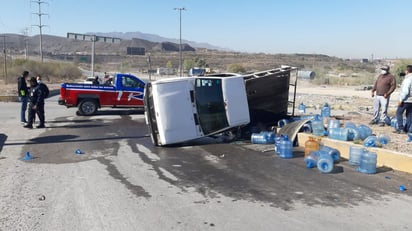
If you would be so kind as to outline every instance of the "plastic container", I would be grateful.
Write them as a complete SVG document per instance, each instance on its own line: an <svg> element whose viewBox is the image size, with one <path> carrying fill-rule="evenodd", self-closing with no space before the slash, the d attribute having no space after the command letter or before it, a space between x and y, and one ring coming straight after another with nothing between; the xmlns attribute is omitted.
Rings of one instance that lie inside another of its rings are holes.
<svg viewBox="0 0 412 231"><path fill-rule="evenodd" d="M305 114L306 112L306 105L302 102L298 107L298 112L301 114Z"/></svg>
<svg viewBox="0 0 412 231"><path fill-rule="evenodd" d="M305 123L299 131L301 132L308 133L312 133L312 127L310 123L306 123L306 125Z"/></svg>
<svg viewBox="0 0 412 231"><path fill-rule="evenodd" d="M278 127L281 128L290 122L286 119L282 119L278 121Z"/></svg>
<svg viewBox="0 0 412 231"><path fill-rule="evenodd" d="M359 131L357 128L358 127L346 127L344 128L348 130L348 141L351 141L360 140Z"/></svg>
<svg viewBox="0 0 412 231"><path fill-rule="evenodd" d="M304 158L304 162L306 163L306 167L308 168L312 168L317 167L317 163L320 153L320 151L313 151L309 153L309 155Z"/></svg>
<svg viewBox="0 0 412 231"><path fill-rule="evenodd" d="M309 155L310 152L319 150L319 143L316 141L314 137L311 136L310 135L308 139L305 143L304 155L305 157Z"/></svg>
<svg viewBox="0 0 412 231"><path fill-rule="evenodd" d="M321 110L321 117L330 117L331 113L331 109L328 103L325 103Z"/></svg>
<svg viewBox="0 0 412 231"><path fill-rule="evenodd" d="M373 135L372 135L370 136L369 136L364 140L363 145L366 147L376 147L377 145L377 141L378 143L377 137Z"/></svg>
<svg viewBox="0 0 412 231"><path fill-rule="evenodd" d="M373 135L372 134L372 130L369 126L361 124L357 127L359 136L359 139L364 140L369 136Z"/></svg>
<svg viewBox="0 0 412 231"><path fill-rule="evenodd" d="M346 141L348 140L348 128L331 128L328 133L328 137L332 139Z"/></svg>
<svg viewBox="0 0 412 231"><path fill-rule="evenodd" d="M368 151L364 152L361 158L359 168L358 166L357 171L367 174L374 174L376 173L377 155L378 154L371 152Z"/></svg>
<svg viewBox="0 0 412 231"><path fill-rule="evenodd" d="M279 146L279 156L282 158L292 158L293 156L293 144L289 139L287 135L285 135L283 140L280 141Z"/></svg>
<svg viewBox="0 0 412 231"><path fill-rule="evenodd" d="M316 115L312 121L311 120L313 134L317 136L323 136L325 135L325 131L324 126L322 121L319 117L319 115Z"/></svg>
<svg viewBox="0 0 412 231"><path fill-rule="evenodd" d="M377 140L380 144L385 145L389 143L390 141L391 140L389 135L385 134L380 134L377 136Z"/></svg>
<svg viewBox="0 0 412 231"><path fill-rule="evenodd" d="M338 163L340 160L340 151L334 148L327 146L322 146L319 150L322 152L324 152L328 154L332 157L334 163Z"/></svg>
<svg viewBox="0 0 412 231"><path fill-rule="evenodd" d="M331 156L328 153L321 151L317 162L317 166L318 170L322 173L328 173L332 172L332 171L334 167L333 160Z"/></svg>
<svg viewBox="0 0 412 231"><path fill-rule="evenodd" d="M275 143L274 145L275 153L279 155L280 153L280 143L283 139L284 141L284 136L282 135L277 135L275 138Z"/></svg>
<svg viewBox="0 0 412 231"><path fill-rule="evenodd" d="M332 119L330 119L328 123L328 130L332 128L340 128L341 126L340 120Z"/></svg>
<svg viewBox="0 0 412 231"><path fill-rule="evenodd" d="M351 122L346 122L344 125L345 128L352 128L356 129L357 127L355 123Z"/></svg>
<svg viewBox="0 0 412 231"><path fill-rule="evenodd" d="M349 159L349 161L348 161L350 165L359 165L361 160L362 155L365 151L366 150L362 147L356 146L350 146Z"/></svg>
<svg viewBox="0 0 412 231"><path fill-rule="evenodd" d="M274 132L264 131L263 132L257 133L252 133L251 138L251 143L256 144L274 144L275 142L275 134Z"/></svg>

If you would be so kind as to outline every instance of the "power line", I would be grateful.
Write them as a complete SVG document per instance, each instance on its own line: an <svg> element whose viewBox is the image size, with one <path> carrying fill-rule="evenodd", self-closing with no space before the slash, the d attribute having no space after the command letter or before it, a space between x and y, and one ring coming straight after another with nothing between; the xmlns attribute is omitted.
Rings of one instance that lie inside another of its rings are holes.
<svg viewBox="0 0 412 231"><path fill-rule="evenodd" d="M48 2L39 0L35 1L30 1L38 4L38 12L33 14L37 15L39 18L39 24L32 26L37 26L39 28L40 38L40 50L41 62L43 62L43 55L42 38L42 28L47 25L43 25L42 22L42 16L47 15L49 14L43 13L42 13L41 9L41 5Z"/></svg>

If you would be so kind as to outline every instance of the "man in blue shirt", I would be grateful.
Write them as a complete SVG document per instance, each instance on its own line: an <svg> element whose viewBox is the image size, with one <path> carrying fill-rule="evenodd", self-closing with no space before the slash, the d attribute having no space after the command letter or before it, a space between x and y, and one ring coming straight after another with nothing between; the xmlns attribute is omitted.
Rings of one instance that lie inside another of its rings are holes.
<svg viewBox="0 0 412 231"><path fill-rule="evenodd" d="M399 95L398 105L397 109L396 116L398 127L394 132L399 134L401 133L410 132L412 120L412 65L408 65L406 68L405 77L401 85L401 87ZM404 127L403 118L403 114L405 110L406 112L406 123Z"/></svg>

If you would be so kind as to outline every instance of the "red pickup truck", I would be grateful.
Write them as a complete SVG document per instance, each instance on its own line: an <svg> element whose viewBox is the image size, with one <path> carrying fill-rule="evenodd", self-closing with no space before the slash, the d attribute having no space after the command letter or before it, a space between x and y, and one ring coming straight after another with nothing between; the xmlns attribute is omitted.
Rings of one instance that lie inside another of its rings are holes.
<svg viewBox="0 0 412 231"><path fill-rule="evenodd" d="M109 82L102 84L92 85L94 84L70 83L65 83L61 84L60 92L60 96L58 103L67 107L78 107L77 115L89 116L95 114L100 107L118 107L129 108L144 107L143 101L143 97L145 82L135 76L128 74L114 74L113 82Z"/></svg>

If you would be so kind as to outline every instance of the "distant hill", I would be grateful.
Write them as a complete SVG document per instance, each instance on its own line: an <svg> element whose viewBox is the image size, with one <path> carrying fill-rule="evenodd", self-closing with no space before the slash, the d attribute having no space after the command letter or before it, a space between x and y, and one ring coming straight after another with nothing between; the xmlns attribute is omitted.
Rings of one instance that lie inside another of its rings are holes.
<svg viewBox="0 0 412 231"><path fill-rule="evenodd" d="M158 35L139 32L89 32L86 34L93 34L101 36L115 37L123 39L130 40L136 38L153 42L158 43L167 42L179 44L180 43L179 39L175 39L162 37ZM201 43L182 39L182 43L184 44L188 44L193 47L196 48L203 48L217 50L221 50L228 51L229 49L216 46L206 43Z"/></svg>

